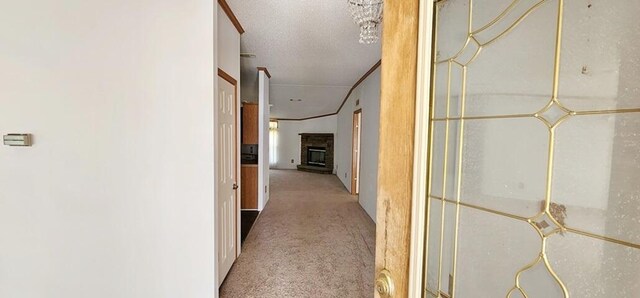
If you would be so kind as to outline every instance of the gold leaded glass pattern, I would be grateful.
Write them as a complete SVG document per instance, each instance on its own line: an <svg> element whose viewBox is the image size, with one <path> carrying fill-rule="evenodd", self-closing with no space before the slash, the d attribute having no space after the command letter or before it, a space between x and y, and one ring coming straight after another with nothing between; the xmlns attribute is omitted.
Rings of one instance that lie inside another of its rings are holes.
<svg viewBox="0 0 640 298"><path fill-rule="evenodd" d="M640 14L640 2L632 0L615 1L563 0L443 0L436 3L430 125L429 171L425 243L424 286L426 297L566 297L640 297L640 143L640 41L640 30L635 17Z"/></svg>

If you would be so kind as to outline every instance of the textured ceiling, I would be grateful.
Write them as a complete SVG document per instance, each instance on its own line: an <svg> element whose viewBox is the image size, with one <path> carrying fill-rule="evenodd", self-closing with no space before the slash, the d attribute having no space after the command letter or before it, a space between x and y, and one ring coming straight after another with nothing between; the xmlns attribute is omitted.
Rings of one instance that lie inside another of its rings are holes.
<svg viewBox="0 0 640 298"><path fill-rule="evenodd" d="M301 118L336 112L351 86L381 58L380 43L365 46L359 43L359 28L353 22L348 10L347 0L226 0L246 31L241 38L241 52L257 54L255 58L241 58L241 99L248 101L257 101L257 66L267 67L271 76L271 116L278 118ZM302 99L302 102L291 102L292 99Z"/></svg>

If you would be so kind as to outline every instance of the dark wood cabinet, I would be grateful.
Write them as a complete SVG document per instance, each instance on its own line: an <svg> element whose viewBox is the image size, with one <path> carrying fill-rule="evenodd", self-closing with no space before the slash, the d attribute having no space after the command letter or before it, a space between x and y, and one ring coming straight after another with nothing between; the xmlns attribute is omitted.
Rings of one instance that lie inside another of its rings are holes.
<svg viewBox="0 0 640 298"><path fill-rule="evenodd" d="M242 165L241 170L242 187L241 190L241 209L254 209L254 210L258 208L258 169L257 165Z"/></svg>
<svg viewBox="0 0 640 298"><path fill-rule="evenodd" d="M256 210L258 207L258 164L244 164L243 162L241 169L241 181L242 185L241 196L241 209L249 209ZM241 137L243 145L256 145L259 143L259 106L255 103L244 103L242 109L242 114L241 129L242 135ZM258 147L256 146L256 152ZM259 154L257 151L255 154Z"/></svg>
<svg viewBox="0 0 640 298"><path fill-rule="evenodd" d="M242 111L242 144L258 144L259 140L259 121L258 104L252 103L244 103Z"/></svg>

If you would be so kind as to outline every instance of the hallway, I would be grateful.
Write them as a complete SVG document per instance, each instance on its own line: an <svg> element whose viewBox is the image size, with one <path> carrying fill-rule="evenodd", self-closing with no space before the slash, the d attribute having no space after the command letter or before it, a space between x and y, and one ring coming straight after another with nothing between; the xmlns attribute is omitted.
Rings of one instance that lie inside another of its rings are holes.
<svg viewBox="0 0 640 298"><path fill-rule="evenodd" d="M220 297L259 297L263 298L276 297L372 297L373 291L375 241L375 224L359 205L356 197L349 194L336 176L307 173L291 170L272 170L270 174L271 184L271 198L250 232L242 248L242 252L220 289Z"/></svg>

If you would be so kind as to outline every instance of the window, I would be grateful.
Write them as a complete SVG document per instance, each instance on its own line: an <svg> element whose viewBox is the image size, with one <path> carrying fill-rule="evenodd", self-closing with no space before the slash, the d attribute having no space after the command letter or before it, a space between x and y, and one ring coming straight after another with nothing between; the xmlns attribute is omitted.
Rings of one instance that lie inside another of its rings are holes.
<svg viewBox="0 0 640 298"><path fill-rule="evenodd" d="M278 122L272 119L269 123L269 153L269 163L270 167L274 167L277 163L277 158L278 154L277 150L278 146Z"/></svg>

